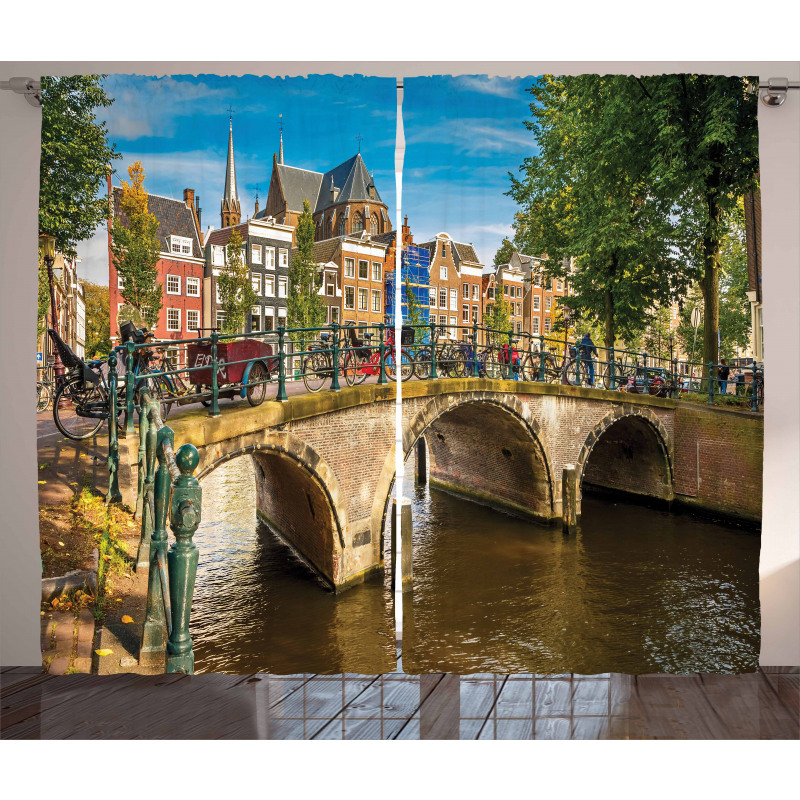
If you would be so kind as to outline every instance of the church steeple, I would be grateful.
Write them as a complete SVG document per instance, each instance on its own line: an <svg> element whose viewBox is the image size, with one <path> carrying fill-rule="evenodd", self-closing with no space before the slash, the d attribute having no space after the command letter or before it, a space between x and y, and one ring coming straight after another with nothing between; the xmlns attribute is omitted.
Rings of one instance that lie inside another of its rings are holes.
<svg viewBox="0 0 800 800"><path fill-rule="evenodd" d="M278 163L282 165L284 164L283 142L282 131L282 114L279 115L280 123L280 141L279 148Z"/></svg>
<svg viewBox="0 0 800 800"><path fill-rule="evenodd" d="M241 212L236 180L232 128L232 116L229 116L229 137L227 161L224 193L221 205L221 227L227 227L240 224L241 218Z"/></svg>

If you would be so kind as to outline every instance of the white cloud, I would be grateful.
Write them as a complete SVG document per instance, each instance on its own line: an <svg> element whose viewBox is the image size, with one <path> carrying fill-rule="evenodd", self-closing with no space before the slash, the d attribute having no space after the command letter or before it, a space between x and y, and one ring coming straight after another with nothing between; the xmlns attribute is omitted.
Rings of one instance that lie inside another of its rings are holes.
<svg viewBox="0 0 800 800"><path fill-rule="evenodd" d="M498 77L480 76L460 76L455 79L455 84L459 88L480 93L510 98L518 98L519 94L519 89L514 83L512 79Z"/></svg>
<svg viewBox="0 0 800 800"><path fill-rule="evenodd" d="M521 127L518 120L490 122L485 118L462 118L441 120L418 128L406 128L406 146L426 143L448 145L452 147L455 154L478 156L494 153L531 151L535 144L530 134Z"/></svg>
<svg viewBox="0 0 800 800"><path fill-rule="evenodd" d="M105 225L101 225L96 230L93 237L78 244L77 249L79 259L78 272L79 278L87 280L102 285L108 285L109 280L108 263L108 246L107 229Z"/></svg>

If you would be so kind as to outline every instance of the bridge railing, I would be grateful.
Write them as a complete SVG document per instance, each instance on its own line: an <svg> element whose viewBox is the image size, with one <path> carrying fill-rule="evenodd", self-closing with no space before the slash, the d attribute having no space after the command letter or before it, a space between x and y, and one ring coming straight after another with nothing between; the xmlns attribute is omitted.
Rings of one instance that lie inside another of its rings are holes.
<svg viewBox="0 0 800 800"><path fill-rule="evenodd" d="M194 670L194 654L189 628L190 615L199 555L193 537L200 522L202 491L194 472L199 462L199 453L193 445L186 443L174 452L174 432L161 420L160 401L145 387L139 394L139 483L137 495L137 516L142 522L136 569L148 569L147 608L139 663L145 665L161 663L166 650L166 671L192 674ZM175 541L170 545L166 528L168 515Z"/></svg>

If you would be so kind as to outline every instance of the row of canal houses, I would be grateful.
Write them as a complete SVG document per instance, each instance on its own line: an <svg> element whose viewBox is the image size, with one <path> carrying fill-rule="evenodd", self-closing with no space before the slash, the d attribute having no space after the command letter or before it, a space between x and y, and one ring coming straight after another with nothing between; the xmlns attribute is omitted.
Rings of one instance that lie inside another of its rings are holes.
<svg viewBox="0 0 800 800"><path fill-rule="evenodd" d="M487 269L471 244L455 241L444 231L425 242L415 243L406 217L398 235L360 152L325 173L293 167L284 163L282 133L278 153L274 155L268 194L263 210L256 199L254 213L243 222L237 183L231 122L230 126L225 184L220 209L220 228L209 227L203 234L200 201L193 190L185 188L182 200L149 194L148 209L156 217L162 249L158 267L163 289L162 310L154 333L161 340L190 339L224 323L215 281L225 263L225 247L235 228L243 240L243 254L259 302L251 308L250 330L271 331L286 325L289 272L296 243L296 227L306 199L311 206L315 227L314 257L321 277L320 293L326 305L326 324L375 324L394 321L394 271L398 245L424 320L448 328L448 335L458 338L462 327L480 323L500 281L510 308L512 329L536 335L549 333L555 320L556 298L566 292L563 283L548 284L542 280L539 259L514 252L508 264ZM122 304L121 285L110 255L111 226L120 218L121 187L112 187L109 176L108 187L113 218L109 220L109 272L111 332L117 334L117 314Z"/></svg>

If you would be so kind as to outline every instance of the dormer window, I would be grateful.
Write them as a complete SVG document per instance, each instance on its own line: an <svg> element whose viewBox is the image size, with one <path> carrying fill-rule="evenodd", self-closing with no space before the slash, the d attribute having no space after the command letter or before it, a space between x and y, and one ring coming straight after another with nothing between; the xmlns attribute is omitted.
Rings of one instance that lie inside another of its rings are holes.
<svg viewBox="0 0 800 800"><path fill-rule="evenodd" d="M192 240L189 238L172 235L170 237L170 251L172 254L187 255L192 255Z"/></svg>
<svg viewBox="0 0 800 800"><path fill-rule="evenodd" d="M446 258L447 256L447 247L444 243L442 246L442 258Z"/></svg>

